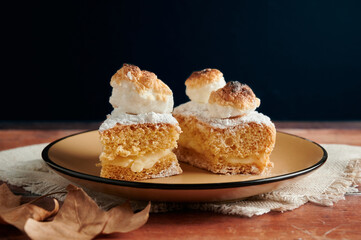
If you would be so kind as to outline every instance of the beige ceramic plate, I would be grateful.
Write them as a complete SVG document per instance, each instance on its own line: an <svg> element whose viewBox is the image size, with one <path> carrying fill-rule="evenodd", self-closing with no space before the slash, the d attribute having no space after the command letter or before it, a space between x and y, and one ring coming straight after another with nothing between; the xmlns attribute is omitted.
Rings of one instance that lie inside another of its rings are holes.
<svg viewBox="0 0 361 240"><path fill-rule="evenodd" d="M159 201L200 202L230 201L243 198L277 189L284 184L298 179L305 176L322 165L327 160L327 152L318 144L303 138L285 133L277 132L276 145L271 157L275 167L266 175L218 175L181 163L182 168L184 172L180 175L137 182L122 181L103 178L99 177L100 167L96 166L101 149L98 131L87 131L60 139L48 145L43 151L42 156L46 163L59 174L77 185L86 187L97 191L115 195L126 198L133 199Z"/></svg>

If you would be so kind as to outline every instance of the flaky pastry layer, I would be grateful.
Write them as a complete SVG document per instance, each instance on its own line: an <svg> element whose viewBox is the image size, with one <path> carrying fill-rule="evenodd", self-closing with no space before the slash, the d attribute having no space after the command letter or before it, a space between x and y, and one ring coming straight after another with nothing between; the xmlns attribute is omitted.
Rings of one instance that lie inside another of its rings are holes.
<svg viewBox="0 0 361 240"><path fill-rule="evenodd" d="M113 128L100 132L100 139L103 146L103 152L107 155L109 159L116 158L117 156L124 157L140 155L143 155L168 149L172 149L176 147L180 131L178 125L163 123L146 123L144 124L122 125L118 124Z"/></svg>

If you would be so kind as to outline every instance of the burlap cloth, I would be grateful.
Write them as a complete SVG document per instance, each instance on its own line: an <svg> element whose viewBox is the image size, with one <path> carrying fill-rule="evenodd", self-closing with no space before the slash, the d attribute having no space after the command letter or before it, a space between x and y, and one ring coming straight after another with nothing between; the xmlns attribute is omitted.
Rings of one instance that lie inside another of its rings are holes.
<svg viewBox="0 0 361 240"><path fill-rule="evenodd" d="M271 211L283 211L292 210L299 207L307 202L318 204L325 206L330 206L338 201L344 199L345 193L354 193L358 192L356 185L361 183L361 147L344 145L324 144L323 146L327 151L329 156L327 162L320 168L308 176L295 183L290 183L282 188L271 192L251 197L244 200L231 203L152 203L152 212L161 212L172 211L182 209L197 209L232 215L246 216L261 215ZM43 195L51 192L64 191L66 187L70 182L50 170L41 158L41 152L47 144L39 144L2 151L0 153L0 180L4 181L16 186L21 186L26 190L39 195ZM115 198L109 195L98 193L85 189L92 198L96 200L99 205L105 208L111 207L124 201L124 199ZM132 202L134 208L141 208L146 203L140 202ZM63 200L66 195L55 195L59 200Z"/></svg>

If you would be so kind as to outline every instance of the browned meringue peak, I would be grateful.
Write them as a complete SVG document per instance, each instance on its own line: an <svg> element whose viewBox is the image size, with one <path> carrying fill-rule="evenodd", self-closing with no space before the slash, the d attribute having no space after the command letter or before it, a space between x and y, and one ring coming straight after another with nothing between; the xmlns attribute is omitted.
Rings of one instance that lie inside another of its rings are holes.
<svg viewBox="0 0 361 240"><path fill-rule="evenodd" d="M173 94L169 87L159 79L157 77L154 73L148 71L142 70L137 66L128 64L124 64L122 68L117 71L111 78L111 85L113 89L112 95L109 100L113 107L125 112L136 114L149 112L164 113L170 113L173 108Z"/></svg>
<svg viewBox="0 0 361 240"><path fill-rule="evenodd" d="M211 92L220 88L225 85L225 81L223 75L223 73L216 69L207 68L203 70L194 72L191 75L185 82L186 88L186 93L189 98L193 101L201 103L207 103L209 96Z"/></svg>
<svg viewBox="0 0 361 240"><path fill-rule="evenodd" d="M213 117L223 118L227 118L246 114L250 112L255 110L260 104L260 99L256 97L251 88L247 85L236 81L232 81L227 83L223 88L213 91L210 95L208 103L208 109L210 113Z"/></svg>

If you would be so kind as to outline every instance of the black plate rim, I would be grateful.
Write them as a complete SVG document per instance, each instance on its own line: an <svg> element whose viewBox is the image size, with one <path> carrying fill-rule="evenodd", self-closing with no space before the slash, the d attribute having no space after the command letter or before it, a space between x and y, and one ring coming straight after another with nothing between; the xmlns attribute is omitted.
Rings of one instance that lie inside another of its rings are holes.
<svg viewBox="0 0 361 240"><path fill-rule="evenodd" d="M129 181L118 180L110 179L92 175L79 172L66 168L55 163L50 159L49 154L50 149L57 143L68 138L78 135L98 130L88 130L73 134L72 134L56 140L47 145L43 150L41 155L47 165L56 171L69 176L95 182L133 188L155 189L182 190L220 189L227 188L235 188L265 184L287 180L309 173L322 166L326 161L328 157L327 151L319 144L313 141L293 134L277 131L279 133L284 134L303 139L316 145L323 151L323 156L317 163L307 168L298 171L266 178L257 179L245 181L235 182L210 183L190 184L180 184L158 183L153 183Z"/></svg>

